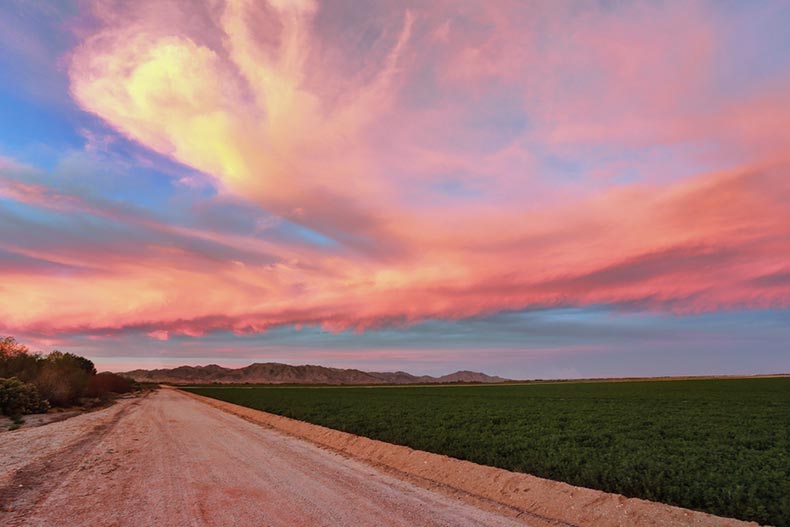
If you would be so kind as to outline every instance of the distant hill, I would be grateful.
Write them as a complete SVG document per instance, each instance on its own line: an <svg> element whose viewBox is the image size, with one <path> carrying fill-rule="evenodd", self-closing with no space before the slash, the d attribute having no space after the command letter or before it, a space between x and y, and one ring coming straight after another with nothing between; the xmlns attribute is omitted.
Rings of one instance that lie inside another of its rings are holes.
<svg viewBox="0 0 790 527"><path fill-rule="evenodd" d="M225 383L309 384L329 384L333 385L352 384L400 384L423 383L489 383L502 382L508 380L503 378L470 371L460 371L440 377L424 376L415 376L405 372L369 372L353 369L342 369L311 365L294 366L278 363L255 363L248 366L235 369L222 367L214 364L205 366L182 366L170 369L144 370L140 369L122 373L140 382L154 382L180 384Z"/></svg>

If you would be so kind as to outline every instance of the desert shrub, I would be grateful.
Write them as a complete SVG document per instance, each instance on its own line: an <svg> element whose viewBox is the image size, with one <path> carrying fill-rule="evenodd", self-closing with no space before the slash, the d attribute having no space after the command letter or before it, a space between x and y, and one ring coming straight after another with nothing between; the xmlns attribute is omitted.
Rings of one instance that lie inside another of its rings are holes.
<svg viewBox="0 0 790 527"><path fill-rule="evenodd" d="M60 368L50 365L45 365L41 370L36 380L36 383L43 397L47 399L53 406L69 406L77 403L79 399L83 395L89 379L89 376L81 370L65 369Z"/></svg>
<svg viewBox="0 0 790 527"><path fill-rule="evenodd" d="M49 407L48 403L40 397L35 385L29 383L25 383L16 378L0 379L0 413L18 420L21 415L46 411Z"/></svg>
<svg viewBox="0 0 790 527"><path fill-rule="evenodd" d="M131 392L133 388L133 382L128 378L109 372L103 372L90 377L86 389L86 395L90 397L102 397L110 393L114 393L119 394Z"/></svg>
<svg viewBox="0 0 790 527"><path fill-rule="evenodd" d="M54 406L67 406L75 404L84 396L91 376L95 374L95 367L91 361L82 357L69 353L54 351L41 361L40 367L35 382L41 394L45 398Z"/></svg>
<svg viewBox="0 0 790 527"><path fill-rule="evenodd" d="M130 382L112 374L97 378L95 365L89 359L70 353L54 351L45 356L31 353L28 348L9 336L0 339L0 378L15 378L24 383L32 383L41 397L53 406L70 406L78 403L82 397L88 396L95 397L112 392L123 393L131 391Z"/></svg>
<svg viewBox="0 0 790 527"><path fill-rule="evenodd" d="M25 382L32 382L37 376L41 359L40 355L30 353L27 347L17 342L14 338L10 337L0 338L0 378L6 378L15 377Z"/></svg>
<svg viewBox="0 0 790 527"><path fill-rule="evenodd" d="M70 353L66 353L55 350L44 358L45 363L57 365L59 367L70 369L77 369L82 371L88 375L96 375L96 369L93 362L86 358Z"/></svg>

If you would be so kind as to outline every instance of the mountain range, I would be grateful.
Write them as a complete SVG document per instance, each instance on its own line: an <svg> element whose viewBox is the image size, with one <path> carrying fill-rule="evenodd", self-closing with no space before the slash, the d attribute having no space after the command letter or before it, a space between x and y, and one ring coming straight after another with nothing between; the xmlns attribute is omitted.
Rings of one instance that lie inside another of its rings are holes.
<svg viewBox="0 0 790 527"><path fill-rule="evenodd" d="M294 366L280 363L255 363L248 366L234 369L212 364L205 366L180 366L172 369L134 370L121 374L140 382L150 382L180 384L226 383L297 384L328 384L332 385L445 383L493 383L507 381L503 378L470 371L460 371L439 377L413 375L402 371L392 372L367 372L355 369L343 369L311 365Z"/></svg>

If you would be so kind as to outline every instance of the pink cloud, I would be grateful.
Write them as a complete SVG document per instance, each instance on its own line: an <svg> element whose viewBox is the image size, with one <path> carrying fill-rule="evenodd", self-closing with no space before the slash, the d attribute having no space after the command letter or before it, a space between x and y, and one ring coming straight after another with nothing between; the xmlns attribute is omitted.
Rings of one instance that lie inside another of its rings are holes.
<svg viewBox="0 0 790 527"><path fill-rule="evenodd" d="M178 254L157 253L119 264L102 276L20 277L4 287L8 298L23 299L5 307L1 317L8 328L22 328L29 332L92 332L130 327L142 329L158 339L167 332L194 335L225 328L243 334L289 324L320 324L331 331L419 321L426 318L456 318L533 306L632 303L644 308L691 312L732 307L763 308L788 306L788 284L780 281L769 288L759 286L759 278L785 270L788 259L788 226L782 211L790 196L784 167L710 176L661 191L651 188L621 190L550 213L510 216L514 229L495 229L504 219L492 219L474 228L471 223L451 232L402 224L404 238L409 230L414 248L406 257L389 262L368 261L350 256L320 256L306 268L297 261L258 265L217 262L210 272L170 265Z"/></svg>
<svg viewBox="0 0 790 527"><path fill-rule="evenodd" d="M95 25L84 28L82 42L70 55L69 77L74 101L138 144L208 175L223 195L250 201L274 215L322 234L341 248L326 251L242 235L175 226L105 204L92 203L6 178L0 195L49 210L79 211L165 235L133 257L119 249L108 255L88 244L46 256L70 266L93 260L103 263L104 272L91 276L19 276L4 286L0 314L4 329L46 333L138 329L156 339L226 329L239 333L261 332L279 325L317 324L331 331L411 323L429 318L458 318L528 307L611 303L678 312L790 306L787 281L763 279L785 272L790 256L790 229L786 116L790 103L784 82L720 95L712 84L713 59L721 53L720 28L701 6L636 4L617 9L547 4L529 12L519 3L383 7L372 27L339 24L315 2L214 2L192 18L181 17L188 4L171 0L159 11L144 3L96 3ZM546 167L545 158L564 155L585 160L597 148L620 150L691 145L705 154L673 151L675 166L645 166L641 159L617 160L612 166L637 166L640 173L625 184L601 175L601 166L584 168L573 186ZM247 250L257 257L201 258L197 251L173 241L200 240L220 244L227 255Z"/></svg>
<svg viewBox="0 0 790 527"><path fill-rule="evenodd" d="M156 330L148 333L148 336L156 340L163 341L167 341L169 338L169 332L165 330Z"/></svg>

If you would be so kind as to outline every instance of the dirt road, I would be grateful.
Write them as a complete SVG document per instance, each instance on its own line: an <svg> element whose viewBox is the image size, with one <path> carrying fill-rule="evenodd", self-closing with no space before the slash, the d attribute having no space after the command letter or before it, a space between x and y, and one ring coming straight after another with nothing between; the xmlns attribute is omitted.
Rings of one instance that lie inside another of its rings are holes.
<svg viewBox="0 0 790 527"><path fill-rule="evenodd" d="M477 526L524 526L519 520L479 508L445 494L434 492L301 440L261 427L202 403L176 391L164 389L140 399L122 401L108 409L37 428L0 434L0 524L12 526L244 526Z"/></svg>

